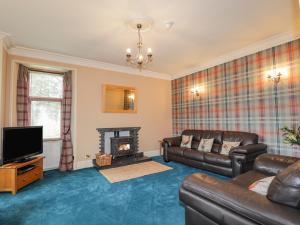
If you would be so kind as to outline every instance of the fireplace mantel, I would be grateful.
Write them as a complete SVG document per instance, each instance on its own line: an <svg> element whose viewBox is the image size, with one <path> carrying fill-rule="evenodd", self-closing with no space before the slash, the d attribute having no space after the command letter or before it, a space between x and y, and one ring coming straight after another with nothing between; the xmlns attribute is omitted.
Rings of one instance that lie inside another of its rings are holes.
<svg viewBox="0 0 300 225"><path fill-rule="evenodd" d="M108 132L123 131L129 131L133 130L138 131L142 128L140 127L118 127L114 128L97 128L97 130L99 133L102 132Z"/></svg>

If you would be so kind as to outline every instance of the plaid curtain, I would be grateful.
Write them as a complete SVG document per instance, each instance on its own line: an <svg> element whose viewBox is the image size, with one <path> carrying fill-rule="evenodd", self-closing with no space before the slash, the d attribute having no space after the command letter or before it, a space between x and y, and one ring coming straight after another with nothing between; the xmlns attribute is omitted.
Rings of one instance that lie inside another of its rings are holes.
<svg viewBox="0 0 300 225"><path fill-rule="evenodd" d="M123 109L126 110L134 110L134 99L130 97L134 96L134 92L131 90L124 90L124 104Z"/></svg>
<svg viewBox="0 0 300 225"><path fill-rule="evenodd" d="M62 148L60 160L59 169L61 171L66 171L73 170L73 160L74 162L73 153L73 149L71 135L71 119L72 97L72 75L71 71L69 71L65 73L63 83L64 93L62 107Z"/></svg>
<svg viewBox="0 0 300 225"><path fill-rule="evenodd" d="M124 110L129 110L130 108L130 99L128 97L130 93L130 90L124 90Z"/></svg>
<svg viewBox="0 0 300 225"><path fill-rule="evenodd" d="M19 64L18 76L17 81L17 126L23 127L24 126L28 126L29 124L29 69L23 65Z"/></svg>

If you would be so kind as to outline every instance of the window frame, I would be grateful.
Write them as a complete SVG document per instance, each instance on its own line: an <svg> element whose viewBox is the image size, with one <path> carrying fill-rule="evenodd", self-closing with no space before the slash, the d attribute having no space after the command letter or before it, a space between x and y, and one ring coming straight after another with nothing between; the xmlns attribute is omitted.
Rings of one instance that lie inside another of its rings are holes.
<svg viewBox="0 0 300 225"><path fill-rule="evenodd" d="M30 88L31 76L31 72L36 73L44 74L48 74L58 76L63 76L63 75L59 73L49 72L44 71L30 70L29 73L29 83L28 96L29 100L28 104L29 108L28 110L29 112L29 123L31 126L31 103L32 101L51 102L60 102L61 108L61 113L60 111L61 116L60 125L61 127L62 121L62 112L63 100L64 96L62 96L62 98L49 97L31 96L30 95ZM60 137L50 138L44 138L43 136L43 141L46 142L57 141L61 141L63 132L61 128L60 131ZM64 95L63 91L62 89L62 94Z"/></svg>

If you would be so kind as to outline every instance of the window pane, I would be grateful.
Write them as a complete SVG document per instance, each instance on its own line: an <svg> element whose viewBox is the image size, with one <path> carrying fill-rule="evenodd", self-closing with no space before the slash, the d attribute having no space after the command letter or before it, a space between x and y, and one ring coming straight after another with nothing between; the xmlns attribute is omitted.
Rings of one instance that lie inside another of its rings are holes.
<svg viewBox="0 0 300 225"><path fill-rule="evenodd" d="M34 126L43 126L43 135L44 139L47 138L60 138L61 136L61 102L36 101L32 101L31 104L31 125Z"/></svg>
<svg viewBox="0 0 300 225"><path fill-rule="evenodd" d="M29 95L35 97L43 97L58 98L62 98L63 96L63 76L59 75L42 73L36 72L30 72L30 82Z"/></svg>

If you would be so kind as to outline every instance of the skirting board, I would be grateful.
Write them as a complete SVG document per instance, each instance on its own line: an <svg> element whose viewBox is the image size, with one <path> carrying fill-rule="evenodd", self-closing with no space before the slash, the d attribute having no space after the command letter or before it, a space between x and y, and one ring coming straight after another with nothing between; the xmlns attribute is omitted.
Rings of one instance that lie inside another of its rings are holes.
<svg viewBox="0 0 300 225"><path fill-rule="evenodd" d="M85 160L83 161L79 161L75 163L74 170L82 169L87 168L93 167L93 165L92 160Z"/></svg>
<svg viewBox="0 0 300 225"><path fill-rule="evenodd" d="M79 161L75 163L74 170L77 170L87 168L93 167L93 165L92 160L85 160L83 161ZM159 150L152 150L150 151L144 151L144 155L150 157L159 156L160 152Z"/></svg>
<svg viewBox="0 0 300 225"><path fill-rule="evenodd" d="M160 154L160 150L151 150L149 151L143 151L145 156L150 157L159 156Z"/></svg>
<svg viewBox="0 0 300 225"><path fill-rule="evenodd" d="M44 167L44 169L42 170L46 171L55 170L59 168L56 166L50 166L48 167Z"/></svg>

